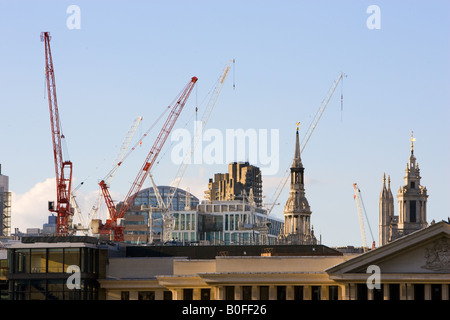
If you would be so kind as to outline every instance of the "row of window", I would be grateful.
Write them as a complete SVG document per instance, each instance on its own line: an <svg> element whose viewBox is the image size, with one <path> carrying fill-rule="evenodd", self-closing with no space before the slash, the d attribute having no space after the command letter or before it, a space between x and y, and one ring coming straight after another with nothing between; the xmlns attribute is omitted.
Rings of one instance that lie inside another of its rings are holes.
<svg viewBox="0 0 450 320"><path fill-rule="evenodd" d="M327 286L328 293L327 297L321 297L324 293L321 286L309 286L309 292L306 293L305 286L293 286L293 300L304 300L308 295L311 300L322 300L325 298L329 300L339 300L339 290L338 286ZM232 286L224 286L224 300L235 300L237 290L240 290L240 300L252 300L252 286L242 286L238 287ZM400 300L400 284L387 284L387 288L388 300ZM425 284L413 284L413 300L425 300ZM443 292L443 286L440 284L431 284L431 296L426 299L437 300L442 300ZM368 289L366 284L356 284L356 300L368 300ZM275 286L274 297L277 300L287 300L287 286L280 286ZM257 286L259 296L259 300L270 300L269 290L269 286ZM155 300L155 291L138 291L138 300ZM385 291L383 283L380 289L374 289L373 294L373 300L385 300ZM186 288L182 290L182 300L194 300L194 288ZM200 300L211 300L211 288L200 288ZM130 300L129 291L122 291L121 296L122 300ZM172 293L169 291L164 291L164 300L172 300ZM450 298L450 286L447 286L449 296Z"/></svg>
<svg viewBox="0 0 450 320"><path fill-rule="evenodd" d="M99 286L97 281L93 280L86 280L82 279L80 282L80 289L71 289L67 286L66 279L29 279L25 280L10 280L9 299L14 300L98 300L98 292Z"/></svg>
<svg viewBox="0 0 450 320"><path fill-rule="evenodd" d="M90 248L35 248L31 249L12 249L8 251L9 256L8 260L11 261L10 270L11 273L61 273L66 272L68 266L73 265L79 266L81 272L94 273L98 273L98 251Z"/></svg>
<svg viewBox="0 0 450 320"><path fill-rule="evenodd" d="M380 289L373 289L373 300L384 300L387 293L388 300L400 300L400 284L381 284ZM425 291L425 284L412 284L410 289L414 300L426 300ZM429 299L434 300L442 300L443 290L443 284L431 284L430 287L431 290ZM368 295L369 291L366 284L356 284L356 300L368 300ZM450 285L447 286L448 292L447 294L450 298Z"/></svg>
<svg viewBox="0 0 450 320"><path fill-rule="evenodd" d="M155 291L138 291L138 300L155 300ZM121 300L130 300L130 291L121 291ZM164 291L163 294L163 300L172 300L172 292L170 291Z"/></svg>

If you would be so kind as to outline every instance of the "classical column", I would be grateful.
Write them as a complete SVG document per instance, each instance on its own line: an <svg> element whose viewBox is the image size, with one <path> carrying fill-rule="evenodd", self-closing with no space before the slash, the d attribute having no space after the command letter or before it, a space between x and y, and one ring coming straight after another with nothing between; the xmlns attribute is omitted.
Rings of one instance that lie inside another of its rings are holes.
<svg viewBox="0 0 450 320"><path fill-rule="evenodd" d="M242 286L235 286L235 300L242 300Z"/></svg>
<svg viewBox="0 0 450 320"><path fill-rule="evenodd" d="M293 285L290 285L286 286L286 300L294 300L294 287Z"/></svg>
<svg viewBox="0 0 450 320"><path fill-rule="evenodd" d="M260 300L260 296L259 287L257 286L252 286L252 300Z"/></svg>
<svg viewBox="0 0 450 320"><path fill-rule="evenodd" d="M310 300L312 299L311 286L307 285L304 286L303 294L304 296L303 295L304 300Z"/></svg>
<svg viewBox="0 0 450 320"><path fill-rule="evenodd" d="M225 298L225 290L224 286L217 286L216 289L216 295L215 299L218 300L224 300Z"/></svg>
<svg viewBox="0 0 450 320"><path fill-rule="evenodd" d="M194 288L193 291L193 300L201 300L201 288Z"/></svg>
<svg viewBox="0 0 450 320"><path fill-rule="evenodd" d="M277 296L276 298L277 291L276 293L276 287L274 285L270 285L269 288L269 300L276 300Z"/></svg>

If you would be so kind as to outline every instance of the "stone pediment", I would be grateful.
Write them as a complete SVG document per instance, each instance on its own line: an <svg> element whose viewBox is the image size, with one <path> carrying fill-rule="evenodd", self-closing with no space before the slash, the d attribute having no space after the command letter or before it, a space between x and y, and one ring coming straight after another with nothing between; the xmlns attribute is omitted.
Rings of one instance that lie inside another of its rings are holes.
<svg viewBox="0 0 450 320"><path fill-rule="evenodd" d="M339 275L361 273L367 273L367 268L371 265L377 265L380 269L381 273L398 274L423 274L450 273L450 224L446 222L442 221L398 239L383 246L370 251L326 270L330 275Z"/></svg>

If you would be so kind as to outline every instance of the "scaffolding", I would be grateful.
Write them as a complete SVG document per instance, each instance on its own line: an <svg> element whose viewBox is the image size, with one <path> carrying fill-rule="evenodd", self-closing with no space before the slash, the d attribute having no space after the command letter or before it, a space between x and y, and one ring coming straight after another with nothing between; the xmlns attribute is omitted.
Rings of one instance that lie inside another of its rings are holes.
<svg viewBox="0 0 450 320"><path fill-rule="evenodd" d="M8 185L9 177L1 174L1 164L0 166L0 236L5 237L10 236L11 220L11 192L9 192L9 187Z"/></svg>

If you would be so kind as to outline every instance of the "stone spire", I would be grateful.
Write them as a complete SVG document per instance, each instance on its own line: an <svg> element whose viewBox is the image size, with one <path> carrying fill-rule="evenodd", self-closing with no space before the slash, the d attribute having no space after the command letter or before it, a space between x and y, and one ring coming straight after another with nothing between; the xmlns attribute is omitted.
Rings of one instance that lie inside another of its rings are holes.
<svg viewBox="0 0 450 320"><path fill-rule="evenodd" d="M294 157L292 165L292 167L303 167L301 160L300 152L299 133L299 122L297 122L296 140L295 147Z"/></svg>

